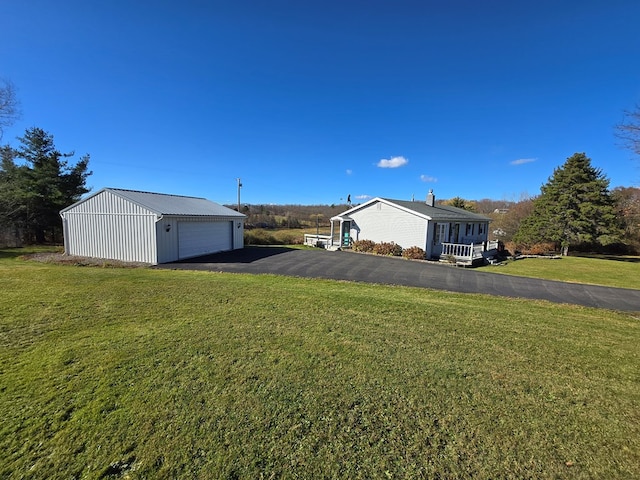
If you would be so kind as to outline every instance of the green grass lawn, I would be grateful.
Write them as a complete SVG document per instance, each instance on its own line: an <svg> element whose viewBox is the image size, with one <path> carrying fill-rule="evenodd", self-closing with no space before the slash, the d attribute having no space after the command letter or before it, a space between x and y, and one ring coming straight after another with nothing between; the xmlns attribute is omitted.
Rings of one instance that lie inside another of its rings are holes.
<svg viewBox="0 0 640 480"><path fill-rule="evenodd" d="M438 292L421 289L280 277L162 270L62 266L23 261L7 250L0 254L0 478L364 478L640 478L640 320L632 314L542 302Z"/></svg>
<svg viewBox="0 0 640 480"><path fill-rule="evenodd" d="M493 265L480 267L477 269L489 272L570 282L636 289L640 289L640 257L621 256L617 257L593 256L589 257L570 256L557 259L543 258L526 258L515 261L509 261L501 265Z"/></svg>

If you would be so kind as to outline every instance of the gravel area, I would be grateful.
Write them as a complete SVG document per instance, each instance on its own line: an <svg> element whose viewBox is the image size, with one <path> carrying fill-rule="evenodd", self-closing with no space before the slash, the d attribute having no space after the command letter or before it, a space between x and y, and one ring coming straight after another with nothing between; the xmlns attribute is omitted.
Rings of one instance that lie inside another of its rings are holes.
<svg viewBox="0 0 640 480"><path fill-rule="evenodd" d="M108 268L140 268L149 267L149 264L137 262L127 262L116 260L101 259L95 258L76 256L70 256L63 253L47 252L37 253L22 256L24 259L37 262L54 264L80 266L98 266Z"/></svg>

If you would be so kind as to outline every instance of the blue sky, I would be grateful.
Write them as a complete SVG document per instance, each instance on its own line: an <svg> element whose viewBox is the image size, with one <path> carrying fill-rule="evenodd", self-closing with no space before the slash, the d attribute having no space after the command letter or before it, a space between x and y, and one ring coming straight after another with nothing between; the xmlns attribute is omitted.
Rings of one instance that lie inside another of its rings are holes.
<svg viewBox="0 0 640 480"><path fill-rule="evenodd" d="M585 152L611 181L611 187L638 185L640 163L614 139L614 126L622 120L623 111L640 103L640 3L636 0L568 1L410 1L352 0L314 2L286 0L172 1L0 0L0 75L15 83L22 106L23 118L5 132L2 142L15 145L27 127L37 126L53 134L59 150L91 155L89 184L94 190L111 187L200 196L222 203L236 203L236 178L242 178L242 203L338 204L350 194L354 203L376 195L400 199L423 198L431 188L439 198L518 200L522 195L535 195L558 166L575 152Z"/></svg>

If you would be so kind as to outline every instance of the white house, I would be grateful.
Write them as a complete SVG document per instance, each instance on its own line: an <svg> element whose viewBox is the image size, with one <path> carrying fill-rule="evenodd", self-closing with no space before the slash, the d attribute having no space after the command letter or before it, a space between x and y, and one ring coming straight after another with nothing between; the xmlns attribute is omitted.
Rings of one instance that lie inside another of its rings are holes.
<svg viewBox="0 0 640 480"><path fill-rule="evenodd" d="M471 263L476 259L481 258L489 247L487 243L490 218L459 208L443 205L437 205L432 190L425 201L409 201L375 198L352 208L332 218L330 244L349 247L353 241L366 239L376 242L393 242L404 248L417 246L425 250L427 258L436 258L447 255L452 255L462 261Z"/></svg>
<svg viewBox="0 0 640 480"><path fill-rule="evenodd" d="M243 248L245 215L203 198L135 191L112 188L105 188L60 211L63 223L65 254L155 264L169 262L216 252Z"/></svg>

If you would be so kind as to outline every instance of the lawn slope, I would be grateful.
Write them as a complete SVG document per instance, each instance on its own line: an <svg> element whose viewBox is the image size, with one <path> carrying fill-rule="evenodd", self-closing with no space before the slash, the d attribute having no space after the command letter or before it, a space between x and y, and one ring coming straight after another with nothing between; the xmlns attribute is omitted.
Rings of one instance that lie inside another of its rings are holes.
<svg viewBox="0 0 640 480"><path fill-rule="evenodd" d="M480 267L477 270L489 272L576 283L599 285L640 290L640 257L618 256L620 257L594 256L588 257L568 256L553 259L548 257L532 258L526 258L515 261L510 261L503 264Z"/></svg>
<svg viewBox="0 0 640 480"><path fill-rule="evenodd" d="M470 478L640 478L640 357L640 321L630 314L539 302L447 293L418 289L279 277L142 269L121 269L49 265L0 257L0 478Z"/></svg>

